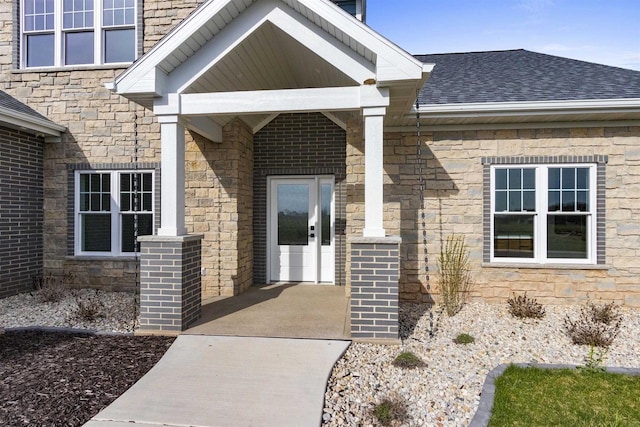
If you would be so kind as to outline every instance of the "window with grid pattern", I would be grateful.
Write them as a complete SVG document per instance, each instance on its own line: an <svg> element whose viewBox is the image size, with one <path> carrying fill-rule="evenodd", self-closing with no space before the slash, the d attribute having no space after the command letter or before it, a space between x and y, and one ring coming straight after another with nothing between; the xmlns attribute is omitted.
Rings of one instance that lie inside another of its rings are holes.
<svg viewBox="0 0 640 427"><path fill-rule="evenodd" d="M153 234L154 212L154 173L150 171L137 172L127 171L77 171L76 176L76 255L115 255L128 254L136 251L135 217L138 216L137 236Z"/></svg>
<svg viewBox="0 0 640 427"><path fill-rule="evenodd" d="M136 59L136 0L21 0L21 27L22 41L21 66L25 68L40 67L54 67L130 63Z"/></svg>
<svg viewBox="0 0 640 427"><path fill-rule="evenodd" d="M595 193L596 165L518 165L496 166L491 168L491 259L495 261L507 261L547 263L569 262L588 263L595 263L595 228L596 224Z"/></svg>

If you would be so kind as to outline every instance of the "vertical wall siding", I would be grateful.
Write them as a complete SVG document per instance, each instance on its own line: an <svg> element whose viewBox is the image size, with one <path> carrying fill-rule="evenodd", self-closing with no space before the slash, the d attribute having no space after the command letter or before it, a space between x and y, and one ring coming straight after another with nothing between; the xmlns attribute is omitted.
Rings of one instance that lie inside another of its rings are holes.
<svg viewBox="0 0 640 427"><path fill-rule="evenodd" d="M346 132L320 113L308 113L304 114L282 114L254 135L254 283L266 283L267 279L266 265L267 259L267 180L268 176L296 175L331 175L335 177L336 225L335 239L336 267L336 284L342 285L346 283L345 271L346 247L345 229L346 223Z"/></svg>
<svg viewBox="0 0 640 427"><path fill-rule="evenodd" d="M43 262L42 250L43 222L43 140L22 132L0 127L0 298L31 289L34 279L42 274Z"/></svg>

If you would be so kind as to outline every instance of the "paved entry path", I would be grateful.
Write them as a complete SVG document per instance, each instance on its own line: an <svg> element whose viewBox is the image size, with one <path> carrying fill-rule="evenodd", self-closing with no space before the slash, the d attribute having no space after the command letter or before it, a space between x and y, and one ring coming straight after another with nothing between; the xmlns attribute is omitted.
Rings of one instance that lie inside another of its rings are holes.
<svg viewBox="0 0 640 427"><path fill-rule="evenodd" d="M186 426L245 427L290 426L295 427L320 426L326 385L333 366L349 345L347 341L190 335L180 335L155 367L119 398L87 423L86 427Z"/></svg>

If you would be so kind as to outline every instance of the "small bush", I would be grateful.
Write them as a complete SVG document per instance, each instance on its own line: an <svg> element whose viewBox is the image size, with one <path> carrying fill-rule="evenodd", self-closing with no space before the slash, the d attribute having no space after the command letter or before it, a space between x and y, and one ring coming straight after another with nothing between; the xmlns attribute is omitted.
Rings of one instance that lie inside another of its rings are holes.
<svg viewBox="0 0 640 427"><path fill-rule="evenodd" d="M40 302L51 302L49 303L59 302L67 296L69 292L70 284L74 281L75 277L70 272L61 277L52 275L51 273L47 275L35 278L33 282L34 289L38 292L37 297Z"/></svg>
<svg viewBox="0 0 640 427"><path fill-rule="evenodd" d="M622 319L620 312L620 307L614 303L599 305L590 302L582 306L578 319L574 320L567 315L564 321L564 328L574 344L583 345L589 345L599 347L609 347L618 335Z"/></svg>
<svg viewBox="0 0 640 427"><path fill-rule="evenodd" d="M621 320L620 306L611 301L610 303L598 305L596 304L587 304L592 317L596 321L608 325L612 325Z"/></svg>
<svg viewBox="0 0 640 427"><path fill-rule="evenodd" d="M378 422L384 426L390 426L394 421L401 422L407 419L407 410L404 402L397 397L386 398L380 403L375 406L373 410L373 415Z"/></svg>
<svg viewBox="0 0 640 427"><path fill-rule="evenodd" d="M537 302L535 298L527 298L526 292L524 295L516 296L515 295L507 300L508 310L511 315L518 318L527 318L542 319L545 315L545 310L541 304Z"/></svg>
<svg viewBox="0 0 640 427"><path fill-rule="evenodd" d="M585 363L584 367L579 367L584 371L588 373L595 373L606 372L606 368L604 366L606 359L608 351L607 349L598 349L593 345L591 345L589 352L585 357Z"/></svg>
<svg viewBox="0 0 640 427"><path fill-rule="evenodd" d="M73 315L78 320L90 322L98 319L104 317L104 305L96 293L89 296L83 297L77 294L75 295L76 305Z"/></svg>
<svg viewBox="0 0 640 427"><path fill-rule="evenodd" d="M417 356L413 353L409 351L406 351L399 354L393 361L393 365L397 367L410 369L423 367L427 365Z"/></svg>
<svg viewBox="0 0 640 427"><path fill-rule="evenodd" d="M437 267L439 287L443 306L450 317L458 313L462 308L470 292L473 283L470 272L469 257L469 253L463 236L450 235L444 244L437 259Z"/></svg>
<svg viewBox="0 0 640 427"><path fill-rule="evenodd" d="M463 345L469 344L475 342L475 341L474 337L468 334L464 333L462 333L457 336L453 341L457 344L465 344Z"/></svg>

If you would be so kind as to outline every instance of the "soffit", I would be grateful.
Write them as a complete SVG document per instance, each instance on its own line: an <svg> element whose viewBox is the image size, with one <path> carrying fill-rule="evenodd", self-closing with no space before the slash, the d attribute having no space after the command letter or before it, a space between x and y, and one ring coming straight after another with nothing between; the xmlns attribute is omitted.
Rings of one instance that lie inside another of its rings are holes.
<svg viewBox="0 0 640 427"><path fill-rule="evenodd" d="M193 83L184 93L196 93L303 88L338 87L358 85L355 81L293 38L269 22L266 22Z"/></svg>

